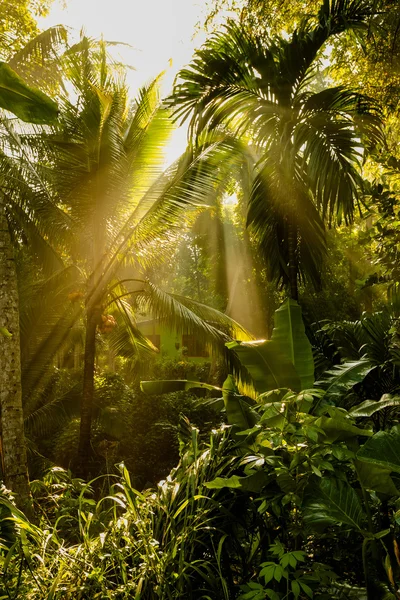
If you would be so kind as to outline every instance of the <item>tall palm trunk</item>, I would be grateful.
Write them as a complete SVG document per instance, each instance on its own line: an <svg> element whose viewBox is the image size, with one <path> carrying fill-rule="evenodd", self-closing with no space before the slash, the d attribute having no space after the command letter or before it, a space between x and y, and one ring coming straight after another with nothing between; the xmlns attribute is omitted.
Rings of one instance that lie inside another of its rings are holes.
<svg viewBox="0 0 400 600"><path fill-rule="evenodd" d="M94 385L96 350L96 330L101 321L102 308L100 299L102 295L100 287L102 276L105 253L105 223L102 218L102 206L101 183L98 168L92 180L92 202L95 208L92 223L93 257L93 271L89 279L87 302L87 315L84 356L83 387L80 414L80 431L78 453L78 474L85 479L89 473L91 454L91 432L94 397Z"/></svg>
<svg viewBox="0 0 400 600"><path fill-rule="evenodd" d="M17 504L29 517L33 514L31 493L30 494L26 446L24 434L21 379L20 346L19 315L19 304L16 271L10 234L5 214L4 204L0 203L0 327L4 328L0 333L0 402L1 428L4 471L3 475L5 483L15 494Z"/></svg>
<svg viewBox="0 0 400 600"><path fill-rule="evenodd" d="M87 310L87 319L85 340L84 357L83 385L80 417L81 415L78 454L78 472L81 477L86 477L88 473L89 461L91 454L91 432L94 392L95 357L96 351L96 328L100 321L101 312L101 308L97 306L89 306Z"/></svg>
<svg viewBox="0 0 400 600"><path fill-rule="evenodd" d="M297 228L294 223L289 221L288 226L288 272L289 278L290 298L298 302L298 271L297 248Z"/></svg>

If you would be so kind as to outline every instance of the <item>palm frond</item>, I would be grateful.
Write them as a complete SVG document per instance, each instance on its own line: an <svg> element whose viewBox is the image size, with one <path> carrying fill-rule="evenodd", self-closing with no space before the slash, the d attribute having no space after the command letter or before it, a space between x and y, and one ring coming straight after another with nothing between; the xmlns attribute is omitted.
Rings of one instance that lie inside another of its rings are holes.
<svg viewBox="0 0 400 600"><path fill-rule="evenodd" d="M65 48L68 34L67 29L62 25L56 25L41 32L31 40L22 48L8 60L8 64L14 69L18 71L19 67L25 63L37 63L42 64L46 61L57 57L59 48Z"/></svg>
<svg viewBox="0 0 400 600"><path fill-rule="evenodd" d="M209 343L215 349L225 353L224 347L226 342L236 338L250 340L254 337L235 321L226 315L214 309L188 298L165 292L150 282L147 282L146 290L136 294L136 301L141 310L149 312L156 318L173 330L184 333L195 335L204 342Z"/></svg>
<svg viewBox="0 0 400 600"><path fill-rule="evenodd" d="M297 257L302 279L311 281L317 289L320 285L320 271L322 262L326 254L326 246L324 226L311 198L302 181L289 189L280 165L272 158L268 158L263 167L255 177L249 200L247 222L268 265L270 279L279 282L288 283L288 262L289 258L288 239L288 228L292 219L295 223L298 231L299 244Z"/></svg>
<svg viewBox="0 0 400 600"><path fill-rule="evenodd" d="M31 402L24 407L24 426L28 434L32 434L42 436L46 436L63 427L73 418L79 416L80 401L82 384L78 383L73 386L65 393L60 396L52 397L46 399L45 394L35 395L35 402Z"/></svg>

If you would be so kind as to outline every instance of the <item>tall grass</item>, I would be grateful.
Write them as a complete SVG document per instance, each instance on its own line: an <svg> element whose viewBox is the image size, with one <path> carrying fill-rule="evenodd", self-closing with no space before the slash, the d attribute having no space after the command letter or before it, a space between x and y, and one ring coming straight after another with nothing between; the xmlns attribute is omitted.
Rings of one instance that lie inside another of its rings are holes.
<svg viewBox="0 0 400 600"><path fill-rule="evenodd" d="M181 462L154 490L139 492L132 487L127 469L121 463L119 477L109 480L109 493L96 502L92 487L61 469L52 469L42 482L32 484L39 516L39 524L30 523L4 494L1 503L3 514L2 528L7 531L0 552L0 598L32 600L133 599L137 600L230 599L238 595L245 569L246 553L250 550L249 523L238 532L247 518L240 501L240 494L208 489L204 484L218 477L229 477L238 466L240 459L232 450L234 443L225 427L211 433L209 444L201 446L197 430L184 421L181 427ZM239 563L235 566L229 557L237 556Z"/></svg>

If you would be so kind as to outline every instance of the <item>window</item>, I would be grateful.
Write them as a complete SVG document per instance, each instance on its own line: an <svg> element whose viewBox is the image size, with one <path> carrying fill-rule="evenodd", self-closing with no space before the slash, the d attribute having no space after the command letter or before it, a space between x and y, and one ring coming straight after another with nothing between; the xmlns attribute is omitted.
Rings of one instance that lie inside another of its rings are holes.
<svg viewBox="0 0 400 600"><path fill-rule="evenodd" d="M182 335L182 346L187 349L187 356L192 357L208 357L209 353L206 346L204 342L200 341L193 335Z"/></svg>

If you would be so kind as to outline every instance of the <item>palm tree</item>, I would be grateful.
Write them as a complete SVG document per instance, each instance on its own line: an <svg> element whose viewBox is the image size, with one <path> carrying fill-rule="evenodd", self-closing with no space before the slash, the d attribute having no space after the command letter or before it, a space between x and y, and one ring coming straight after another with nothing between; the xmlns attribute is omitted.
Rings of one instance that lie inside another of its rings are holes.
<svg viewBox="0 0 400 600"><path fill-rule="evenodd" d="M35 209L42 202L30 203L35 193L23 177L24 169L17 158L20 148L18 137L5 113L3 112L0 116L0 391L2 470L5 482L17 496L17 503L31 514L31 503L23 422L20 357L19 312L17 280L11 234L17 235L18 228L9 228L10 221L6 218L13 215L16 222L25 226L25 231L36 238L38 233L35 223ZM50 123L57 118L58 109L55 103L39 91L31 88L5 63L0 63L0 107L8 110L24 121L35 123ZM25 213L23 207L31 206Z"/></svg>
<svg viewBox="0 0 400 600"><path fill-rule="evenodd" d="M307 279L317 286L320 282L320 265L326 251L324 227L343 220L348 224L353 218L354 208L361 203L361 180L359 169L363 139L374 145L382 139L380 112L369 98L339 86L316 91L313 82L318 52L329 38L348 29L363 30L367 27L372 4L367 0L329 0L322 4L317 21L304 20L289 39L282 37L270 38L267 29L254 33L241 24L229 21L223 32L214 34L195 55L190 65L179 73L170 102L177 118L190 119L190 134L192 139L207 132L228 131L252 141L250 148L258 158L248 205L247 221L257 239L268 265L271 278L286 285L292 298L298 300L298 281Z"/></svg>
<svg viewBox="0 0 400 600"><path fill-rule="evenodd" d="M42 170L47 174L52 195L71 220L71 238L64 251L68 258L64 264L75 271L74 301L81 296L85 314L84 365L78 464L81 474L86 474L89 453L93 407L96 339L106 328L103 323L115 324L109 313L122 322L134 347L148 352L155 349L136 328L132 297L135 304L161 318L169 320L170 324L207 337L215 346L222 348L230 332L241 329L238 325L220 313L197 302L166 293L147 281L145 275L147 264L155 265L169 254L189 217L189 211L196 212L217 190L218 178L213 175L221 154L221 146L216 143L209 145L194 159L191 150L163 172L163 146L173 126L169 114L160 101L158 78L140 91L134 105L130 105L122 74L114 71L107 55L105 43L82 38L79 44L64 56L66 71L74 93L60 100L60 126L45 138Z"/></svg>

